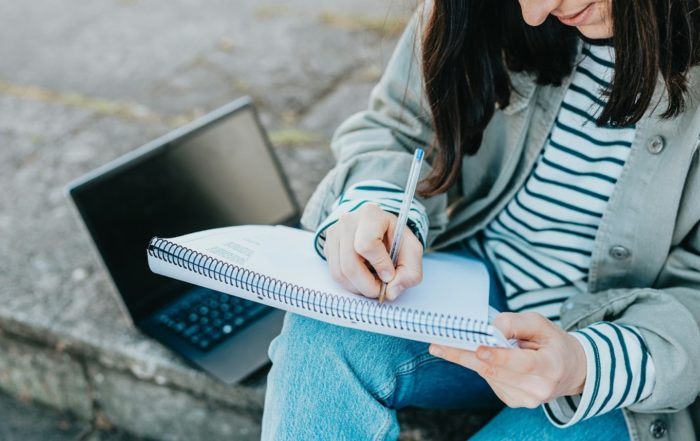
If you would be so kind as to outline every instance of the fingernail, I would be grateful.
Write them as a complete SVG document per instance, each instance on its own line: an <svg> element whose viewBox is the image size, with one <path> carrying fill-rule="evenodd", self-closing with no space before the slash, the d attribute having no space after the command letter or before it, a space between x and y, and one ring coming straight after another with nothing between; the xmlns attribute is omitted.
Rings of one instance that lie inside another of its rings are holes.
<svg viewBox="0 0 700 441"><path fill-rule="evenodd" d="M443 354L442 348L441 350L440 348L433 346L432 345L429 349L429 351L433 356L437 357L441 357Z"/></svg>
<svg viewBox="0 0 700 441"><path fill-rule="evenodd" d="M392 278L392 273L391 273L388 271L383 271L382 273L381 271L380 278L381 278L383 282L387 283L390 282L393 277Z"/></svg>
<svg viewBox="0 0 700 441"><path fill-rule="evenodd" d="M481 350L483 351L478 351L477 354L478 358L484 361L487 361L492 358L491 357L492 355L490 351L486 350Z"/></svg>

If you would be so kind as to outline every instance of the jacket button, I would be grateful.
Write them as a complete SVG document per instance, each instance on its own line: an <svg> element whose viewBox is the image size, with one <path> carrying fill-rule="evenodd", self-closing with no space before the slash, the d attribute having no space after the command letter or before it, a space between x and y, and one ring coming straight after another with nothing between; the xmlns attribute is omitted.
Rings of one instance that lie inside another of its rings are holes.
<svg viewBox="0 0 700 441"><path fill-rule="evenodd" d="M660 153L664 149L665 145L665 141L663 137L659 135L655 135L649 139L647 144L647 148L649 152L655 155Z"/></svg>
<svg viewBox="0 0 700 441"><path fill-rule="evenodd" d="M649 430L652 436L657 439L661 438L665 435L667 430L666 426L664 422L660 420L656 420L650 425Z"/></svg>
<svg viewBox="0 0 700 441"><path fill-rule="evenodd" d="M630 251L626 248L622 246L618 245L611 247L609 251L610 256L617 260L622 260L627 259L630 255Z"/></svg>

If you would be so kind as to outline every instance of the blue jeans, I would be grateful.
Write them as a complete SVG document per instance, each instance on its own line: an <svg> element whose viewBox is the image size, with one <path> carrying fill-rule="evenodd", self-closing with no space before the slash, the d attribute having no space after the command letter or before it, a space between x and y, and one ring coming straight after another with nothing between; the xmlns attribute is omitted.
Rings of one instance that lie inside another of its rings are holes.
<svg viewBox="0 0 700 441"><path fill-rule="evenodd" d="M281 334L270 344L269 355L273 364L268 376L262 432L262 440L397 440L400 430L395 410L408 406L436 409L458 409L477 410L498 409L504 406L483 379L472 371L428 354L428 344L334 325L288 313ZM505 440L532 441L559 440L625 440L629 437L624 419L620 410L581 422L567 429L558 429L549 422L541 409L515 409L505 408L471 439L480 441ZM491 277L490 303L498 309L505 309L504 293L490 267Z"/></svg>

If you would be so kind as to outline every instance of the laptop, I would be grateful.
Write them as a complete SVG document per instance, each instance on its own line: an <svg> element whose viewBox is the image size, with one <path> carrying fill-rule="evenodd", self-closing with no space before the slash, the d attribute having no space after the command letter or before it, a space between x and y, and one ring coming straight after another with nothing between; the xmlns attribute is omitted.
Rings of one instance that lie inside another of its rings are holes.
<svg viewBox="0 0 700 441"><path fill-rule="evenodd" d="M271 340L281 331L283 312L260 304L151 273L146 262L146 246L153 236L171 237L205 229L244 224L279 224L297 227L300 215L300 209L249 98L244 97L206 115L198 120L161 137L72 182L66 189L95 246L115 286L119 302L129 319L142 331L225 383L235 383L267 364L267 349Z"/></svg>

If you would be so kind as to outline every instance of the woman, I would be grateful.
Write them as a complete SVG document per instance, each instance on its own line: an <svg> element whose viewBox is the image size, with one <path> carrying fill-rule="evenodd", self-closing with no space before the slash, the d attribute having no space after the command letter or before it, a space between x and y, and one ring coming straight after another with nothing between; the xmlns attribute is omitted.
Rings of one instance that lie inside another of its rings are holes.
<svg viewBox="0 0 700 441"><path fill-rule="evenodd" d="M316 249L327 259L330 273L349 290L375 298L384 279L389 301L420 281L423 250L458 246L491 264L494 290L490 302L505 311L497 316L493 324L521 347L513 349L483 348L470 352L337 327L289 314L282 332L269 348L273 366L269 376L263 427L264 439L396 439L399 431L395 410L404 406L477 408L507 406L473 438L478 440L527 439L695 439L692 405L700 391L700 140L700 3L696 0L521 0L483 1L437 0L412 19L371 99L369 109L350 118L335 132L332 147L339 163L319 185L304 213L303 226L317 231ZM405 183L413 149L430 145L431 153L395 270L385 248L396 221L397 194Z"/></svg>

